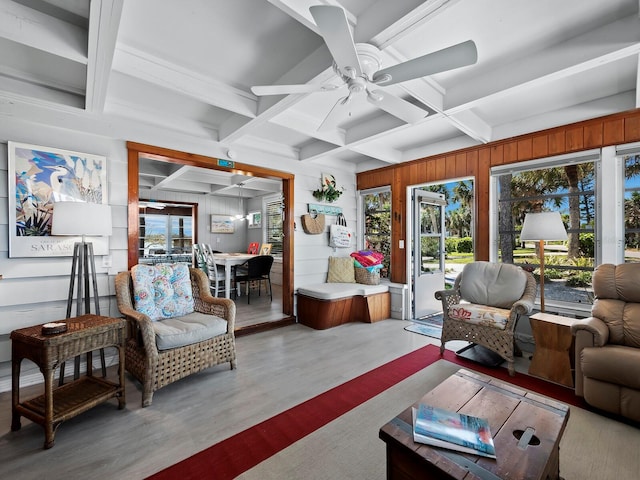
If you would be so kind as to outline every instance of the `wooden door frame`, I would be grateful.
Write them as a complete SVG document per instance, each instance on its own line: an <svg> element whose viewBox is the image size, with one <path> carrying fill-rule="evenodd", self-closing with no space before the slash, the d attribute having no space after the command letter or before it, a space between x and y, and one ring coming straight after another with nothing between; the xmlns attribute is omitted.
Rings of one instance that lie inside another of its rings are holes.
<svg viewBox="0 0 640 480"><path fill-rule="evenodd" d="M139 260L138 249L139 225L139 161L141 157L162 161L206 168L244 175L281 180L284 206L283 235L283 314L293 317L293 285L294 265L293 249L294 227L293 213L294 199L294 175L286 172L234 162L233 168L219 166L217 158L194 154L133 142L127 142L128 156L128 269L137 264Z"/></svg>

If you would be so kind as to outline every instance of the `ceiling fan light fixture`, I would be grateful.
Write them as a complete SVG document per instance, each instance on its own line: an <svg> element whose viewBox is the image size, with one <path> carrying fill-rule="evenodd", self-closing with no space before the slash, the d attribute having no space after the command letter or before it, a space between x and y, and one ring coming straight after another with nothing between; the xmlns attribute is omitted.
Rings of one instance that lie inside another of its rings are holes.
<svg viewBox="0 0 640 480"><path fill-rule="evenodd" d="M240 182L242 183L238 183L239 190L238 191L238 213L233 217L237 220L244 220L246 216L243 212L242 193L242 189L244 185L244 183Z"/></svg>

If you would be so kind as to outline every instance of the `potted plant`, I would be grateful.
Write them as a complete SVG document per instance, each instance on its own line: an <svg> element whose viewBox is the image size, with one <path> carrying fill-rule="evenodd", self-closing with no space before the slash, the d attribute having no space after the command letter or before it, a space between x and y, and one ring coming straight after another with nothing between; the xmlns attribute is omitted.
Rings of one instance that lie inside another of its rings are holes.
<svg viewBox="0 0 640 480"><path fill-rule="evenodd" d="M322 186L318 189L313 191L312 194L317 200L322 201L333 202L338 199L345 189L341 187L339 189L336 184L335 178L331 175L323 174L322 182Z"/></svg>

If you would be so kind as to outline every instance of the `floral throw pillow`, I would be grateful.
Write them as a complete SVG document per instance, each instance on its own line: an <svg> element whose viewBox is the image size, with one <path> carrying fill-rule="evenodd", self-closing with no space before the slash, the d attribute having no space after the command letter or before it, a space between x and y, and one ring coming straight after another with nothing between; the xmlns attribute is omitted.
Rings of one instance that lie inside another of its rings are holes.
<svg viewBox="0 0 640 480"><path fill-rule="evenodd" d="M137 265L132 268L132 278L134 294L134 305L136 310L150 317L154 321L186 315L194 311L194 304L189 270L187 264L158 264L153 266L147 265Z"/></svg>

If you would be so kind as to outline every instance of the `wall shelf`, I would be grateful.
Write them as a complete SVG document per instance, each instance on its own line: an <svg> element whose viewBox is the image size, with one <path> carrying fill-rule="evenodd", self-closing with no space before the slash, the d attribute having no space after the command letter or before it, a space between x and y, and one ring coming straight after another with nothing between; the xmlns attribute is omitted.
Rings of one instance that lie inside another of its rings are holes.
<svg viewBox="0 0 640 480"><path fill-rule="evenodd" d="M312 214L315 213L329 215L337 215L342 213L342 208L340 207L325 205L308 203L308 213Z"/></svg>

